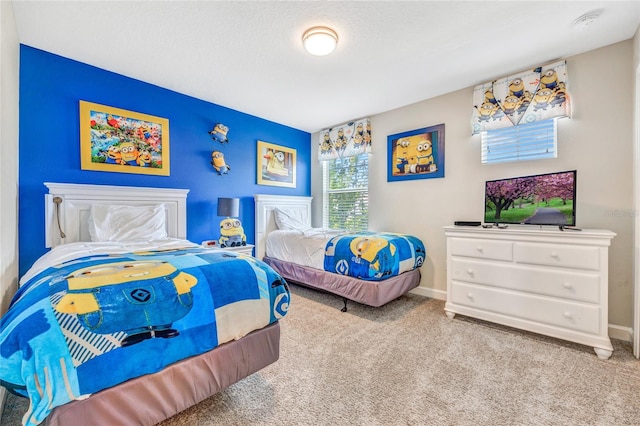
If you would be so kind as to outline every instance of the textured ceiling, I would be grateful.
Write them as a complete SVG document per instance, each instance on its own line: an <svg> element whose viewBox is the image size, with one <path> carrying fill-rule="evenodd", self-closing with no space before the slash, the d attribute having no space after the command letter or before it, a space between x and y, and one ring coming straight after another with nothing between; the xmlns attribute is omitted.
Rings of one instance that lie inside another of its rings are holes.
<svg viewBox="0 0 640 426"><path fill-rule="evenodd" d="M350 120L386 111L559 59L632 38L640 22L640 2L636 1L421 1L403 2L353 1L248 2L196 1L13 1L19 39L21 43L292 127L312 132ZM308 27L326 24L337 31L340 37L337 50L329 56L317 57L308 54L302 49L301 35ZM586 29L580 30L571 25L577 17L594 10L601 10L600 18Z"/></svg>

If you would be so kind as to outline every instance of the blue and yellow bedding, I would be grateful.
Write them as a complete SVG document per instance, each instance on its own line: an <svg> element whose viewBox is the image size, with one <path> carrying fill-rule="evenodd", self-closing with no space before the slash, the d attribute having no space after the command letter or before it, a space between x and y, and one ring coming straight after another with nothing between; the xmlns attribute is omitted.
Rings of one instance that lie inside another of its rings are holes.
<svg viewBox="0 0 640 426"><path fill-rule="evenodd" d="M236 339L276 321L287 313L290 296L285 280L266 264L253 258L226 251L196 248L89 256L50 267L36 275L23 285L15 296L9 310L0 321L0 379L3 385L14 392L30 398L31 406L23 421L34 424L40 423L54 407L118 384L132 378L155 372L181 359L206 352L225 342Z"/></svg>
<svg viewBox="0 0 640 426"><path fill-rule="evenodd" d="M424 262L426 255L425 247L421 240L414 236L402 234L365 232L339 235L332 238L328 241L325 248L324 267L326 271L349 276L365 280L376 281L383 280L420 267Z"/></svg>

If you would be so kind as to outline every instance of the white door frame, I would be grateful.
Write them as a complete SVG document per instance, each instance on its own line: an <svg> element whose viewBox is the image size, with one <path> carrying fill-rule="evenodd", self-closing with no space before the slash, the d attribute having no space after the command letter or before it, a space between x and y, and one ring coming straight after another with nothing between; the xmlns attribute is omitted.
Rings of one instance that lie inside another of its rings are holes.
<svg viewBox="0 0 640 426"><path fill-rule="evenodd" d="M634 247L634 259L633 263L634 275L634 311L633 334L633 352L636 357L640 359L640 169L640 70L640 65L638 65L636 70L635 93L635 115L634 124L635 128L634 141L634 226L635 230Z"/></svg>

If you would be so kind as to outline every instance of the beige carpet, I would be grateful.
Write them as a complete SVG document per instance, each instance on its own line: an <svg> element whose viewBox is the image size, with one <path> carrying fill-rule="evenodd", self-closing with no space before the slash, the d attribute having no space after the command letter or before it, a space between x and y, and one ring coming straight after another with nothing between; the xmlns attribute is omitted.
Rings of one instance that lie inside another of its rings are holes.
<svg viewBox="0 0 640 426"><path fill-rule="evenodd" d="M444 302L413 295L405 296L381 308L371 308L351 302L347 313L340 313L341 298L292 285L293 296L290 312L282 322L281 357L279 361L165 422L161 426L206 425L581 425L640 425L640 362L631 356L631 344L614 340L614 355L607 361L599 360L591 348L462 317L448 320L443 311ZM27 407L23 400L12 396L8 400L1 426L17 425Z"/></svg>

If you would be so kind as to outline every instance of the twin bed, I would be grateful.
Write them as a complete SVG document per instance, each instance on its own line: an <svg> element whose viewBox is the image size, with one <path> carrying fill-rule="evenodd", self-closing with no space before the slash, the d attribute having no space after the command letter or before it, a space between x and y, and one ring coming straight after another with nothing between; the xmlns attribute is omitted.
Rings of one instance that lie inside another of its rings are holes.
<svg viewBox="0 0 640 426"><path fill-rule="evenodd" d="M255 239L256 257L263 260L289 281L341 296L344 302L343 312L347 311L347 300L375 307L381 306L399 297L419 285L421 276L419 268L425 260L426 250L421 241L413 236L384 233L348 234L340 230L330 230L311 228L311 197L271 195L256 194L255 199L256 229Z"/></svg>
<svg viewBox="0 0 640 426"><path fill-rule="evenodd" d="M371 234L351 238L340 231L311 229L311 197L256 195L256 258L220 249L207 249L186 240L186 197L189 190L47 183L49 193L45 195L45 224L46 246L53 249L36 261L22 278L9 310L3 317L0 335L0 383L14 393L30 398L30 407L23 420L25 424L71 425L80 424L130 424L153 425L201 401L278 360L280 341L280 319L288 313L290 295L286 280L337 294L348 300L379 307L420 285L420 267L426 255L422 242L411 236Z"/></svg>
<svg viewBox="0 0 640 426"><path fill-rule="evenodd" d="M286 283L273 269L252 257L218 249L205 249L186 240L186 190L62 184L46 184L50 191L46 196L46 243L53 249L39 259L25 275L8 311L2 318L0 337L0 378L4 387L30 399L30 407L22 421L26 424L75 425L90 424L130 424L153 425L205 399L230 385L276 361L279 357L280 319L287 313L290 294ZM149 237L139 240L140 233Z"/></svg>

